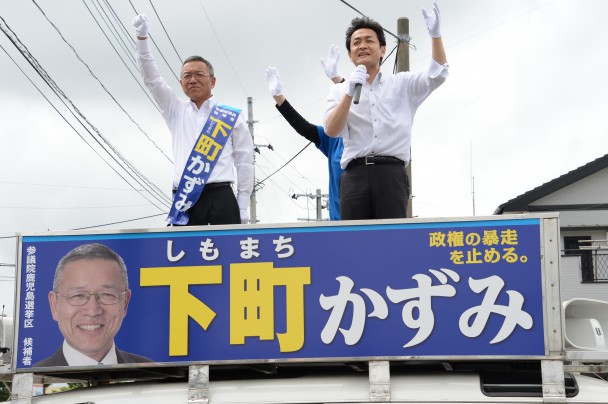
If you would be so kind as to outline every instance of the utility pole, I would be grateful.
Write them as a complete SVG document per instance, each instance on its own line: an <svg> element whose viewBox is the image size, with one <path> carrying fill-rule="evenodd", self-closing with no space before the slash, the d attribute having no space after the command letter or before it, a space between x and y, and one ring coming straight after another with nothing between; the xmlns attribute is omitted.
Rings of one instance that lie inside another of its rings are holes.
<svg viewBox="0 0 608 404"><path fill-rule="evenodd" d="M316 193L314 194L309 193L305 194L293 194L291 198L296 199L300 197L306 197L312 199L316 199L316 221L322 221L322 198L326 198L329 196L326 194L322 194L320 189L316 189ZM302 220L309 220L308 218L306 219L299 219Z"/></svg>
<svg viewBox="0 0 608 404"><path fill-rule="evenodd" d="M396 72L402 72L409 71L410 67L409 42L410 42L409 29L409 19L406 17L402 17L398 19L397 26L397 33L399 44L396 60ZM407 218L413 218L413 191L412 168L412 158L411 147L410 149L410 162L406 168L406 172L409 182L410 190L409 201L406 214Z"/></svg>
<svg viewBox="0 0 608 404"><path fill-rule="evenodd" d="M254 224L257 223L256 195L255 182L255 151L254 154L254 166L253 170L254 174L253 179L253 190L250 199L250 223ZM252 141L255 147L254 127L254 123L256 123L253 118L253 104L252 97L247 97L248 113L248 118L247 122L250 133L252 137Z"/></svg>
<svg viewBox="0 0 608 404"><path fill-rule="evenodd" d="M474 217L476 215L475 204L475 181L473 169L473 145L471 141L471 163L470 161L471 167L471 183L472 203L472 213Z"/></svg>
<svg viewBox="0 0 608 404"><path fill-rule="evenodd" d="M322 221L322 196L321 191L320 189L316 189L316 207L317 217L317 221Z"/></svg>

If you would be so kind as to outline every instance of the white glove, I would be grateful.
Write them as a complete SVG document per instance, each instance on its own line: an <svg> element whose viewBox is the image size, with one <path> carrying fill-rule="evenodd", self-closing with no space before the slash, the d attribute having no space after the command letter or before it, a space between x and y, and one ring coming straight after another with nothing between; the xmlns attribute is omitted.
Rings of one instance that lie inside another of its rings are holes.
<svg viewBox="0 0 608 404"><path fill-rule="evenodd" d="M275 67L269 66L265 72L269 90L272 96L278 96L283 94L283 87L281 79L277 69Z"/></svg>
<svg viewBox="0 0 608 404"><path fill-rule="evenodd" d="M358 65L354 71L350 75L346 81L346 94L352 97L354 94L356 84L364 85L367 80L369 76L366 72L366 67L363 65Z"/></svg>
<svg viewBox="0 0 608 404"><path fill-rule="evenodd" d="M339 47L333 44L332 44L329 49L326 63L323 58L320 59L322 67L326 75L330 79L332 79L339 76L337 69L339 61L340 56L339 51Z"/></svg>
<svg viewBox="0 0 608 404"><path fill-rule="evenodd" d="M144 37L148 36L149 22L149 20L145 15L141 14L133 18L132 23L133 27L135 28L136 34L139 37Z"/></svg>
<svg viewBox="0 0 608 404"><path fill-rule="evenodd" d="M247 209L240 209L240 216L241 224L247 224L249 221L249 213Z"/></svg>
<svg viewBox="0 0 608 404"><path fill-rule="evenodd" d="M423 18L424 16L426 26L429 33L432 38L437 38L441 37L440 28L440 12L436 0L433 0L433 11L431 15L424 7L422 10Z"/></svg>

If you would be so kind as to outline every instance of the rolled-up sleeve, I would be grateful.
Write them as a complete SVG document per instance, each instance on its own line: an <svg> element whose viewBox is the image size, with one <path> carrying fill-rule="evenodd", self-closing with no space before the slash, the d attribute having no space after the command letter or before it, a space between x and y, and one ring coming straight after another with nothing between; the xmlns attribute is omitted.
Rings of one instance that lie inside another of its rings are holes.
<svg viewBox="0 0 608 404"><path fill-rule="evenodd" d="M424 71L403 76L408 78L410 82L407 86L411 103L416 108L435 90L445 82L449 74L449 66L447 63L442 65L431 59L431 61L427 69Z"/></svg>
<svg viewBox="0 0 608 404"><path fill-rule="evenodd" d="M337 107L345 93L345 88L344 83L341 83L331 86L330 91L327 98L327 107L323 119L323 129L327 134L327 118L334 110ZM336 137L343 137L347 132L347 125L345 125L340 132Z"/></svg>

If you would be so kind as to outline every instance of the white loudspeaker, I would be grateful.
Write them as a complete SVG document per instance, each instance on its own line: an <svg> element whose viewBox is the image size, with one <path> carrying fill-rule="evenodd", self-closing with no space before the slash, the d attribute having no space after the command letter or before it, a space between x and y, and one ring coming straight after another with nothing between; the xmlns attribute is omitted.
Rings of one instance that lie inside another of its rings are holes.
<svg viewBox="0 0 608 404"><path fill-rule="evenodd" d="M608 337L606 334L608 331L608 302L599 300L590 299L576 298L563 303L565 322L565 345L566 350L608 351Z"/></svg>
<svg viewBox="0 0 608 404"><path fill-rule="evenodd" d="M10 363L10 359L12 355L13 343L13 318L7 317L0 315L0 365Z"/></svg>

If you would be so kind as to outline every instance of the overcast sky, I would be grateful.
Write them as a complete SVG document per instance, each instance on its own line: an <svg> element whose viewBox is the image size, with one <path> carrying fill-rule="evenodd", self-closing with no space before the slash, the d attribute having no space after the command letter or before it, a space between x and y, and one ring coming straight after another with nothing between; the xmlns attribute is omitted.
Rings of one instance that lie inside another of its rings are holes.
<svg viewBox="0 0 608 404"><path fill-rule="evenodd" d="M143 228L164 226L164 209L137 186L96 146L91 146L96 129L136 168L167 195L171 185L171 155L169 133L158 111L147 97L132 61L133 7L150 18L150 31L159 49L152 47L165 78L182 94L174 75L179 73L180 59L198 53L213 62L218 81L214 93L220 102L247 109L247 97L253 98L255 144L273 146L274 152L262 146L256 157L256 178L262 181L307 145L280 117L268 92L263 70L270 65L278 67L288 100L312 123L321 123L330 84L318 63L333 42L342 48L339 71L346 76L353 70L344 46L344 31L357 13L339 0L225 0L212 2L207 0L0 0L1 27L9 28L92 126L83 127L22 56L4 33L0 33L0 153L0 264L14 264L17 233L79 229ZM608 57L601 29L608 16L608 2L603 0L440 0L442 32L450 67L450 77L418 110L413 129L413 213L419 217L458 217L475 215L491 215L500 204L607 153L608 101ZM286 167L266 181L258 193L257 212L261 223L287 223L315 217L315 201L307 198L292 199L291 195L314 193L317 188L327 193L326 159L311 145ZM424 70L430 59L430 44L420 9L432 7L432 0L351 0L350 5L379 21L389 31L396 34L398 17L409 17L413 48L410 52L410 71ZM13 267L0 266L0 303L12 311ZM395 54L387 59L382 71L391 72ZM387 33L387 54L396 43ZM105 226L101 225L152 216L148 219Z"/></svg>

